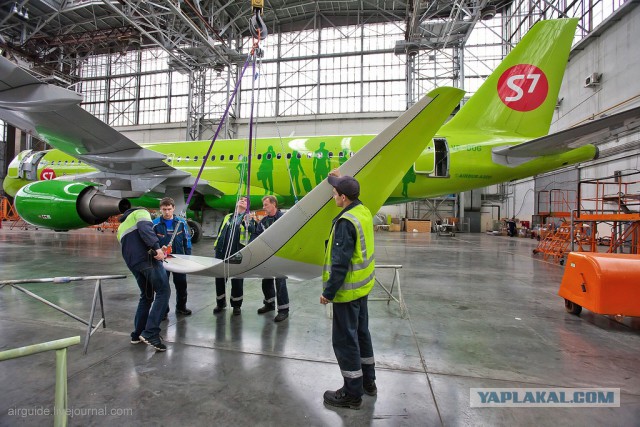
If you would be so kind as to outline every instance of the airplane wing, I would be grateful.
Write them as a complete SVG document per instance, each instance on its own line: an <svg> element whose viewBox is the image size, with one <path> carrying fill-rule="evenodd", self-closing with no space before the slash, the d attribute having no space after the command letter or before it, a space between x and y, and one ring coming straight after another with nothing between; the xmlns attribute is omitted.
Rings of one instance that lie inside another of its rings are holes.
<svg viewBox="0 0 640 427"><path fill-rule="evenodd" d="M165 264L166 270L215 277L285 277L296 280L307 280L321 275L325 245L325 241L328 237L332 220L340 211L333 201L331 185L325 179L262 234L239 252L224 261L211 258L177 255ZM464 92L454 88L440 88L431 92L408 110L340 167L340 174L354 176L361 184L360 200L373 213L377 212L409 168L426 146L463 96Z"/></svg>
<svg viewBox="0 0 640 427"><path fill-rule="evenodd" d="M0 118L27 132L36 136L54 147L87 163L101 172L75 177L77 179L107 182L109 178L116 176L125 181L131 181L131 194L116 194L122 197L129 197L151 191L156 187L165 188L169 186L191 187L195 181L191 174L174 168L164 162L165 156L142 147L86 111L79 106L83 96L75 92L56 86L42 82L6 58L0 57ZM207 182L202 182L198 190L207 190ZM114 181L116 189L120 184ZM115 188L111 193L119 193ZM110 190L107 185L105 192Z"/></svg>
<svg viewBox="0 0 640 427"><path fill-rule="evenodd" d="M559 154L588 144L592 144L612 138L640 127L640 106L619 113L608 116L552 134L512 146L495 148L492 153L494 162L507 166L515 166L541 156Z"/></svg>

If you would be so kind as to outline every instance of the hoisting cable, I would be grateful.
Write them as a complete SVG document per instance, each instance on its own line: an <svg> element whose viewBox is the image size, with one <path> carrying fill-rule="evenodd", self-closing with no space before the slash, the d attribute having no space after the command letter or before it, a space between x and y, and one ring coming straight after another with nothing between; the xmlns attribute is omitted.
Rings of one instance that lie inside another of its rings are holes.
<svg viewBox="0 0 640 427"><path fill-rule="evenodd" d="M250 118L248 146L248 154L246 168L247 173L246 192L246 197L247 203L245 211L241 218L237 217L235 206L231 219L233 221L230 238L232 242L235 238L235 232L241 232L241 223L245 222L245 233L249 233L250 215L250 196L251 166L253 154L253 128L254 124L253 120L254 116L255 96L256 62L257 58L262 56L262 52L259 46L260 41L266 37L266 26L260 16L262 9L255 6L253 1L255 14L251 17L250 30L253 36L253 45L249 56L246 60L252 59L252 77ZM224 259L228 259L231 255L231 245L227 245ZM242 181L244 177L244 164L240 169L240 189L242 186ZM224 276L226 279L229 275L228 269L230 265L224 264ZM241 196L241 192L239 190L236 200L236 206ZM245 63L245 70L247 65Z"/></svg>

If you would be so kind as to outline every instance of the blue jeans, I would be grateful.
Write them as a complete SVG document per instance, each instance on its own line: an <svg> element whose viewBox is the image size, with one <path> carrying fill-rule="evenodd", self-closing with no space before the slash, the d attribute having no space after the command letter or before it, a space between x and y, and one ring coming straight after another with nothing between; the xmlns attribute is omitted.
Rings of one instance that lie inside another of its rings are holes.
<svg viewBox="0 0 640 427"><path fill-rule="evenodd" d="M166 271L161 263L154 260L150 266L141 270L136 271L132 270L140 290L140 298L134 320L134 331L131 337L136 337L142 335L148 339L154 339L159 337L160 329L160 324L168 308L168 304L171 292Z"/></svg>

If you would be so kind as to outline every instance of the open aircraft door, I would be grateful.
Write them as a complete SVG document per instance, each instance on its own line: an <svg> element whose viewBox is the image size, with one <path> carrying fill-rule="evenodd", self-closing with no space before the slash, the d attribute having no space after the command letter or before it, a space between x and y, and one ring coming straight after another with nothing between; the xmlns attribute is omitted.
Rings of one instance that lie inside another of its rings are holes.
<svg viewBox="0 0 640 427"><path fill-rule="evenodd" d="M425 175L428 177L449 177L449 150L447 142L445 138L433 138L428 144L422 154L414 164L415 173Z"/></svg>

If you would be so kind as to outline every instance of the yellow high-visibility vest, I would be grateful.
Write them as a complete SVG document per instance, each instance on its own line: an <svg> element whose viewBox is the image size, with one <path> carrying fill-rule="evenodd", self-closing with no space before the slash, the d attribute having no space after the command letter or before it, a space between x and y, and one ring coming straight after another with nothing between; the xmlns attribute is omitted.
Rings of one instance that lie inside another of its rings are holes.
<svg viewBox="0 0 640 427"><path fill-rule="evenodd" d="M375 281L374 239L372 215L364 205L360 204L342 214L338 220L345 219L351 222L357 231L358 237L355 243L355 247L344 283L335 296L332 302L347 302L355 300L369 294L374 285ZM332 228L325 256L323 272L323 288L327 288L327 282L330 276L331 266L331 257L334 235L334 228Z"/></svg>
<svg viewBox="0 0 640 427"><path fill-rule="evenodd" d="M240 225L240 239L239 241L241 245L245 246L248 244L250 236L245 224L244 217ZM235 212L233 212L228 214L224 217L222 225L220 229L220 232L216 238L213 247L215 248L221 235L230 219L235 216Z"/></svg>

